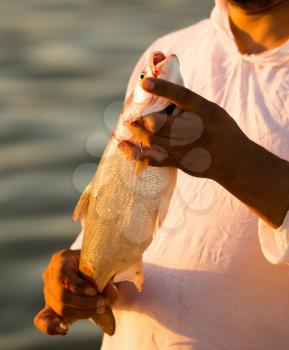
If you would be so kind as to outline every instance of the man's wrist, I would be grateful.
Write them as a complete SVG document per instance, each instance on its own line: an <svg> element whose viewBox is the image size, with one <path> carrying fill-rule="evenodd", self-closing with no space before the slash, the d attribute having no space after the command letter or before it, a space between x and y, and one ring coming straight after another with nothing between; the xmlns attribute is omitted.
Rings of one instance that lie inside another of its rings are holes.
<svg viewBox="0 0 289 350"><path fill-rule="evenodd" d="M233 147L229 157L226 161L222 170L214 180L216 181L253 210L260 217L273 227L280 227L289 208L289 163L285 160L278 157L255 143L244 135L245 137Z"/></svg>
<svg viewBox="0 0 289 350"><path fill-rule="evenodd" d="M239 129L239 133L235 133L233 129L231 133L237 135L230 135L230 137L227 137L227 141L224 147L224 151L219 155L219 159L215 163L213 160L213 167L214 167L212 179L220 184L225 187L228 184L234 183L239 180L241 174L245 172L247 167L252 163L252 150L254 150L254 143Z"/></svg>

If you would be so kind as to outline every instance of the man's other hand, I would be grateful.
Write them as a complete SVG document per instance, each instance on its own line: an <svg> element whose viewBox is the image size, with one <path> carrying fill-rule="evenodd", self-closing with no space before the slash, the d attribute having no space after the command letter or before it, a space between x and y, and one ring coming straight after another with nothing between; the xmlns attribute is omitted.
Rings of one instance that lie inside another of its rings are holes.
<svg viewBox="0 0 289 350"><path fill-rule="evenodd" d="M34 320L35 326L45 333L51 335L65 335L68 330L68 324L80 319L88 319L96 315L104 314L106 306L110 305L114 302L118 295L116 286L111 281L102 294L99 294L95 285L81 276L79 270L80 250L64 250L54 254L51 259L49 264L43 274L44 288L44 294L46 307L38 313Z"/></svg>

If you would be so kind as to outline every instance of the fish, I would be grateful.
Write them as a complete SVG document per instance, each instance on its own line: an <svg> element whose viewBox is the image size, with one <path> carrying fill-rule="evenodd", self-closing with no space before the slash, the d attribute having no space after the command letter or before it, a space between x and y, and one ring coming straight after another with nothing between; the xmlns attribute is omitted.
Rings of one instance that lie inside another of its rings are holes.
<svg viewBox="0 0 289 350"><path fill-rule="evenodd" d="M178 108L165 98L150 94L143 89L141 84L143 79L150 77L166 80L180 85L184 84L177 55L173 54L166 55L158 50L151 53L148 61L138 78L133 91L125 102L114 132L106 147L94 177L81 196L73 213L73 222L80 220L84 231L84 235L80 257L80 273L85 277L95 283L100 294L111 280L115 282L126 280L133 282L140 293L144 280L142 256L151 243L155 234L165 219L176 182L177 170L171 167L153 167L142 161L135 159L127 159L117 145L123 140L128 140L139 144L141 150L144 145L134 139L127 126L131 122L137 121L141 117L155 112L170 111L177 114ZM106 333L112 335L115 330L115 322L112 310L107 306L105 313L97 316L94 320Z"/></svg>

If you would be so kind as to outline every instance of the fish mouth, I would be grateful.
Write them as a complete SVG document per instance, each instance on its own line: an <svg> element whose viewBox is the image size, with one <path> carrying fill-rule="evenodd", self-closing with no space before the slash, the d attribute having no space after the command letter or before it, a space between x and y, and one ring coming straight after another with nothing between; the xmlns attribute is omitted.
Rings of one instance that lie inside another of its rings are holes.
<svg viewBox="0 0 289 350"><path fill-rule="evenodd" d="M150 63L150 67L154 77L157 79L161 72L161 68L160 66L165 60L169 60L169 59L177 56L173 54L166 56L163 52L159 51L156 51L151 54ZM176 106L175 104L171 104L162 110L158 112L163 113L164 113L171 116Z"/></svg>
<svg viewBox="0 0 289 350"><path fill-rule="evenodd" d="M157 51L152 54L152 62L154 66L158 66L156 65L163 61L167 58L164 54L165 53L159 52L161 51Z"/></svg>
<svg viewBox="0 0 289 350"><path fill-rule="evenodd" d="M167 56L162 52L160 51L156 51L152 53L150 59L150 63L149 61L151 71L154 78L158 78L161 74L164 69L164 67L170 65L172 60L178 60L177 56L175 54L171 54ZM163 62L166 61L167 61L167 63Z"/></svg>
<svg viewBox="0 0 289 350"><path fill-rule="evenodd" d="M162 62L167 59L167 56L163 53L160 51L156 51L152 53L150 60L150 67L154 77L157 78L159 74L158 68L157 66Z"/></svg>

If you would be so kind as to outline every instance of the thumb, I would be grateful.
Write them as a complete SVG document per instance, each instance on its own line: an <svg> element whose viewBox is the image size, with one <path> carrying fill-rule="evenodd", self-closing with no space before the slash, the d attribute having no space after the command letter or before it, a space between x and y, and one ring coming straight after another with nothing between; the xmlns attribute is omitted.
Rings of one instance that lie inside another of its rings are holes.
<svg viewBox="0 0 289 350"><path fill-rule="evenodd" d="M152 78L147 78L142 81L142 86L144 90L153 94L166 98L176 105L182 109L192 111L196 113L202 113L203 110L206 103L210 105L210 102L201 96L186 88L185 87L165 80Z"/></svg>
<svg viewBox="0 0 289 350"><path fill-rule="evenodd" d="M46 307L40 311L36 316L34 319L34 325L42 332L49 335L66 335L66 334L68 330L68 326L64 320L59 315L55 313L53 309L49 307Z"/></svg>

